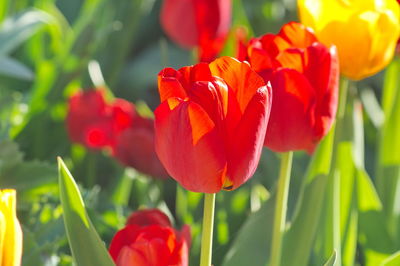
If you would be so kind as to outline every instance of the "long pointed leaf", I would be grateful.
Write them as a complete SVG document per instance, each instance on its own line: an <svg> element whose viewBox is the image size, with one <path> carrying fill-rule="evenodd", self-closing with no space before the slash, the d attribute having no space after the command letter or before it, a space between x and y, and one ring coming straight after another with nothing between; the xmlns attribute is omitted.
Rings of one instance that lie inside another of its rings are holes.
<svg viewBox="0 0 400 266"><path fill-rule="evenodd" d="M58 158L59 172L59 181L61 201L64 213L64 222L72 254L78 266L87 266L91 265L102 266L112 266L114 264L104 244L101 240L90 220L86 212L83 201L78 188L71 174L63 162L61 158Z"/></svg>

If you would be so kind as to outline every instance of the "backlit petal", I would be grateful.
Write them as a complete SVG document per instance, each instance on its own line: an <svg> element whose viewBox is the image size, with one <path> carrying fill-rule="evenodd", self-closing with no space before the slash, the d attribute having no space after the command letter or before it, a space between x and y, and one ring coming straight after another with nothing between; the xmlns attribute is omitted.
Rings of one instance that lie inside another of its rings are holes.
<svg viewBox="0 0 400 266"><path fill-rule="evenodd" d="M185 188L195 192L214 193L219 191L222 185L226 163L225 153L220 134L217 130L214 123L201 106L195 103L172 98L160 105L155 112L155 132L156 138L155 142L157 154L164 165L169 174L181 184Z"/></svg>
<svg viewBox="0 0 400 266"><path fill-rule="evenodd" d="M259 88L249 103L229 143L228 172L228 177L233 185L232 189L235 189L248 180L254 173L257 167L260 158L266 132L271 107L272 93L270 85Z"/></svg>
<svg viewBox="0 0 400 266"><path fill-rule="evenodd" d="M292 150L308 150L315 146L312 140L313 136L314 114L315 104L315 92L308 81L305 76L294 70L288 69L281 69L274 74L271 80L271 84L273 89L273 100L269 123L265 140L265 145L277 152L284 152Z"/></svg>

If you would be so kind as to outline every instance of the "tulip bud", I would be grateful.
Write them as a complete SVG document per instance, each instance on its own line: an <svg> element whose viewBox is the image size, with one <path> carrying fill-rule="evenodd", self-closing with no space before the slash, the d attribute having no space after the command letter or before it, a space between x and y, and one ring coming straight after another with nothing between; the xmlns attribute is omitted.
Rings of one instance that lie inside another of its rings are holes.
<svg viewBox="0 0 400 266"><path fill-rule="evenodd" d="M117 266L152 266L165 265L188 266L188 250L190 243L190 235L187 226L180 232L171 227L168 217L157 209L151 210L144 210L136 212L131 215L125 228L117 232L112 240L109 251Z"/></svg>

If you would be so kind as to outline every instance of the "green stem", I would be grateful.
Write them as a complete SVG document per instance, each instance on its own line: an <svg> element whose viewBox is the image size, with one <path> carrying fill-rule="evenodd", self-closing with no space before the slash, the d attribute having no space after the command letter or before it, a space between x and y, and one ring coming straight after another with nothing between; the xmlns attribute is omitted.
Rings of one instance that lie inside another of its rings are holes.
<svg viewBox="0 0 400 266"><path fill-rule="evenodd" d="M97 157L95 152L89 151L87 154L87 166L86 164L87 170L87 182L88 188L92 188L96 183L96 165L97 167L96 158Z"/></svg>
<svg viewBox="0 0 400 266"><path fill-rule="evenodd" d="M273 226L272 239L271 253L270 266L279 266L281 260L282 240L285 227L286 219L287 208L288 194L289 188L292 163L293 152L290 151L282 154L280 172L277 188L277 192Z"/></svg>
<svg viewBox="0 0 400 266"><path fill-rule="evenodd" d="M214 221L215 196L215 193L210 194L206 193L205 196L204 205L203 227L202 232L201 253L200 266L211 266L212 250L213 225Z"/></svg>
<svg viewBox="0 0 400 266"><path fill-rule="evenodd" d="M334 141L332 151L332 156L330 172L328 178L328 190L329 188L328 194L331 200L329 201L331 205L330 207L331 211L330 215L332 224L330 229L333 249L335 249L337 254L336 265L341 265L341 241L340 218L340 180L341 174L337 166L337 158L338 148L343 136L344 119L346 107L348 90L349 84L349 80L342 77L340 82L339 99L337 114L336 119L336 124L334 128L335 132L334 137Z"/></svg>

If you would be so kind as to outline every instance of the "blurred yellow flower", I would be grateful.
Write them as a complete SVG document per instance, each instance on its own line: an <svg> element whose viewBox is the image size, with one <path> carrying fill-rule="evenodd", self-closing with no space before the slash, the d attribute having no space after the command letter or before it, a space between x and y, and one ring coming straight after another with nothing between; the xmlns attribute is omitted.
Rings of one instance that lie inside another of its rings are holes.
<svg viewBox="0 0 400 266"><path fill-rule="evenodd" d="M6 189L4 190L0 190L0 266L16 266L20 265L21 261L22 251L22 233L20 225L18 220L16 216L16 191L11 189Z"/></svg>
<svg viewBox="0 0 400 266"><path fill-rule="evenodd" d="M312 28L321 42L327 45L335 44L337 46L340 63L341 73L351 79L356 80L362 79L372 75L380 71L389 63L393 56L396 44L400 34L400 6L396 0L298 0L298 6L300 18L302 23Z"/></svg>

